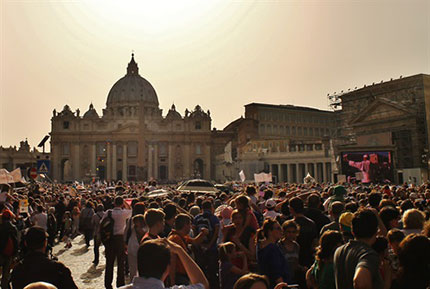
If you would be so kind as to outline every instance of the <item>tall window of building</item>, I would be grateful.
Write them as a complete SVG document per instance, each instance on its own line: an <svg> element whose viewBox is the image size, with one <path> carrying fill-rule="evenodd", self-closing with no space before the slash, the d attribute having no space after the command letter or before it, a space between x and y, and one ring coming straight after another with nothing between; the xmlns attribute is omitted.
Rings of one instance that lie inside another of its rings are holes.
<svg viewBox="0 0 430 289"><path fill-rule="evenodd" d="M202 127L201 121L196 121L195 124L195 128L196 130L200 130Z"/></svg>
<svg viewBox="0 0 430 289"><path fill-rule="evenodd" d="M201 145L199 144L197 144L195 148L196 148L196 154L199 154L197 155L201 154Z"/></svg>
<svg viewBox="0 0 430 289"><path fill-rule="evenodd" d="M160 156L167 156L167 144L165 143L161 143L159 146L159 152Z"/></svg>
<svg viewBox="0 0 430 289"><path fill-rule="evenodd" d="M308 130L305 126L305 128L303 128L303 135L306 136L308 135Z"/></svg>
<svg viewBox="0 0 430 289"><path fill-rule="evenodd" d="M69 129L70 125L69 121L64 121L63 124L63 129Z"/></svg>
<svg viewBox="0 0 430 289"><path fill-rule="evenodd" d="M127 145L127 154L129 157L133 157L137 156L137 152L138 148L137 146L137 142L129 142Z"/></svg>
<svg viewBox="0 0 430 289"><path fill-rule="evenodd" d="M68 143L64 143L62 146L62 154L65 155L70 155L70 144Z"/></svg>

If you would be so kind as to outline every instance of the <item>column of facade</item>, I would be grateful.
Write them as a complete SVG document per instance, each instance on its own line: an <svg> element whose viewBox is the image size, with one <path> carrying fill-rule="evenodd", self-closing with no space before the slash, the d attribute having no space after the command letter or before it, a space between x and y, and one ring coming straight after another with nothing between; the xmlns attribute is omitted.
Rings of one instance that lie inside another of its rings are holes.
<svg viewBox="0 0 430 289"><path fill-rule="evenodd" d="M112 177L111 168L112 170L111 163L111 146L109 142L107 144L107 158L106 167L107 171L106 178L109 182L110 181Z"/></svg>
<svg viewBox="0 0 430 289"><path fill-rule="evenodd" d="M175 158L174 153L174 145L169 143L168 148L168 180L173 180L175 179L174 170L174 162Z"/></svg>
<svg viewBox="0 0 430 289"><path fill-rule="evenodd" d="M299 175L300 169L300 164L298 163L296 163L296 183L302 183L302 180L300 180L300 173Z"/></svg>
<svg viewBox="0 0 430 289"><path fill-rule="evenodd" d="M327 170L327 166L325 162L321 163L323 164L323 173L324 177L323 178L323 182L328 182L329 180L329 178Z"/></svg>
<svg viewBox="0 0 430 289"><path fill-rule="evenodd" d="M314 165L314 175L311 177L315 177L313 178L318 182L319 182L318 177L318 163L313 163Z"/></svg>
<svg viewBox="0 0 430 289"><path fill-rule="evenodd" d="M51 151L51 175L54 181L55 180L60 180L61 164L60 153L60 149L59 145L55 144L52 144Z"/></svg>
<svg viewBox="0 0 430 289"><path fill-rule="evenodd" d="M80 178L80 152L79 143L75 143L77 144L73 144L73 153L72 157L73 161L72 160L73 170L73 176L74 180L79 180Z"/></svg>
<svg viewBox="0 0 430 289"><path fill-rule="evenodd" d="M281 164L278 164L278 181L277 179L278 183L284 182L283 181L282 166Z"/></svg>
<svg viewBox="0 0 430 289"><path fill-rule="evenodd" d="M112 148L112 178L113 180L117 180L117 150L116 143L113 143Z"/></svg>
<svg viewBox="0 0 430 289"><path fill-rule="evenodd" d="M190 146L189 144L185 144L184 147L184 159L183 157L184 163L184 172L185 178L190 178L191 174L192 173L190 169L192 161L190 158Z"/></svg>
<svg viewBox="0 0 430 289"><path fill-rule="evenodd" d="M204 178L208 179L208 180L212 179L211 173L211 160L210 155L211 157L210 147L211 146L207 145L204 147L204 151L203 153L205 154L206 164L204 167Z"/></svg>
<svg viewBox="0 0 430 289"><path fill-rule="evenodd" d="M148 180L154 177L153 172L153 148L152 144L149 144L148 147Z"/></svg>
<svg viewBox="0 0 430 289"><path fill-rule="evenodd" d="M154 179L156 179L157 181L159 174L159 170L158 159L159 161L158 154L158 144L155 144L154 147L154 154L153 152L154 161L153 159L154 165L154 169L153 173L154 175Z"/></svg>
<svg viewBox="0 0 430 289"><path fill-rule="evenodd" d="M123 155L122 162L123 166L122 171L122 178L125 183L128 179L127 174L128 176L128 169L127 171L128 166L127 161L127 143L124 143L123 146Z"/></svg>
<svg viewBox="0 0 430 289"><path fill-rule="evenodd" d="M92 144L91 145L91 151L90 156L91 158L90 163L90 167L91 175L94 176L96 175L96 144L94 143Z"/></svg>

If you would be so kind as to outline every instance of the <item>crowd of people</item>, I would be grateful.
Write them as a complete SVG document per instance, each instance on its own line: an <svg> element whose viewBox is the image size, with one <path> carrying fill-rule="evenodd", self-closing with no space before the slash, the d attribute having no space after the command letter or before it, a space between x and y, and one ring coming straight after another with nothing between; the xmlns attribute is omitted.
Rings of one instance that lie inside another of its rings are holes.
<svg viewBox="0 0 430 289"><path fill-rule="evenodd" d="M4 202L0 202L0 265L2 269L1 289L77 288L70 269L56 259L52 251L53 246L64 246L66 250L72 247L72 240L81 234L87 248L93 247L93 266L98 267L103 247L106 260L104 283L106 289L113 288L114 264L117 263L116 288L248 289L268 288L335 289L370 288L375 289L430 288L430 184L397 186L346 184L265 184L259 185L231 183L218 193L178 192L173 187L163 186L169 193L151 196L150 192L160 187L154 182L148 183L118 184L114 187L93 183L81 186L78 191L75 185L40 183L18 191L7 188Z"/></svg>

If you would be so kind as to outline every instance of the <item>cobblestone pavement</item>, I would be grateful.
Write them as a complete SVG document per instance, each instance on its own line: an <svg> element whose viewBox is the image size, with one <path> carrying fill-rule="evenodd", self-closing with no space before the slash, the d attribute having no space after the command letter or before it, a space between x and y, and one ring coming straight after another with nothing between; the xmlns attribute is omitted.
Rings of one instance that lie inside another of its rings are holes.
<svg viewBox="0 0 430 289"><path fill-rule="evenodd" d="M73 278L79 289L104 289L104 272L105 266L104 247L100 245L100 260L98 265L96 268L92 263L94 256L92 241L91 242L91 246L87 249L82 235L78 235L72 242L72 247L68 249L63 247L66 245L62 242L54 247L54 255L58 257L59 261L63 263L71 270ZM116 275L116 266L114 269L114 280L112 283L115 289Z"/></svg>

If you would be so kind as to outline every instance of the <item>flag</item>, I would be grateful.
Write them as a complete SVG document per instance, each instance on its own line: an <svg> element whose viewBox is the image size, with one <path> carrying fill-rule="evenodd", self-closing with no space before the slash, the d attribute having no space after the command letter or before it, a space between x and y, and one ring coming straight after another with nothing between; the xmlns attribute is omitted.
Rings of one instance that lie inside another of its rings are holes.
<svg viewBox="0 0 430 289"><path fill-rule="evenodd" d="M239 173L240 178L243 183L244 181L245 183L246 177L243 170L242 169Z"/></svg>
<svg viewBox="0 0 430 289"><path fill-rule="evenodd" d="M307 184L312 184L316 183L315 179L311 176L309 172L308 172L306 177L304 179L304 183Z"/></svg>
<svg viewBox="0 0 430 289"><path fill-rule="evenodd" d="M13 178L9 172L5 169L0 169L0 184L6 184L13 183Z"/></svg>

